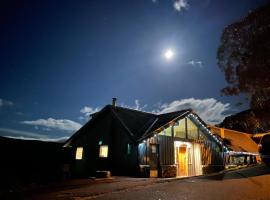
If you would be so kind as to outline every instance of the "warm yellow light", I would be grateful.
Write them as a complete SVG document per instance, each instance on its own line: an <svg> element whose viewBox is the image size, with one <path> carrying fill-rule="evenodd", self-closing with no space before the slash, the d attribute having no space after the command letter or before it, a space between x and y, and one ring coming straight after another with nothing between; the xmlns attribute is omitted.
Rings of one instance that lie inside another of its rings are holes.
<svg viewBox="0 0 270 200"><path fill-rule="evenodd" d="M153 178L157 178L158 176L158 170L150 170L150 177Z"/></svg>
<svg viewBox="0 0 270 200"><path fill-rule="evenodd" d="M76 160L81 160L82 159L83 151L83 147L77 147L76 152Z"/></svg>
<svg viewBox="0 0 270 200"><path fill-rule="evenodd" d="M169 49L165 51L164 56L167 60L169 60L173 58L174 54L174 52L170 49Z"/></svg>
<svg viewBox="0 0 270 200"><path fill-rule="evenodd" d="M191 143L189 142L175 141L174 143L176 148L177 147L186 146L187 148L191 148Z"/></svg>
<svg viewBox="0 0 270 200"><path fill-rule="evenodd" d="M101 145L100 148L99 156L103 158L107 158L108 156L108 146L106 145Z"/></svg>

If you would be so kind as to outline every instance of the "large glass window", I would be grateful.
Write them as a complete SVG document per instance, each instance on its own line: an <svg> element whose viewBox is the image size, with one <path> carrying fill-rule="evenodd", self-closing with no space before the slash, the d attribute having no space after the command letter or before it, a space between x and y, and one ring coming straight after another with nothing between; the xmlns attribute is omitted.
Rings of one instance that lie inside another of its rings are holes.
<svg viewBox="0 0 270 200"><path fill-rule="evenodd" d="M76 160L82 160L83 152L83 147L77 147L76 151L76 155L75 156Z"/></svg>
<svg viewBox="0 0 270 200"><path fill-rule="evenodd" d="M182 138L186 138L186 132L185 119L182 119L178 121L174 126L174 136L177 137Z"/></svg>
<svg viewBox="0 0 270 200"><path fill-rule="evenodd" d="M188 118L187 119L187 127L188 135L188 139L198 139L198 129L197 125L195 125L193 121Z"/></svg>
<svg viewBox="0 0 270 200"><path fill-rule="evenodd" d="M160 135L171 136L172 136L172 127L170 126L165 129L161 131Z"/></svg>
<svg viewBox="0 0 270 200"><path fill-rule="evenodd" d="M107 158L108 156L108 146L106 145L102 145L100 146L99 157L103 158Z"/></svg>

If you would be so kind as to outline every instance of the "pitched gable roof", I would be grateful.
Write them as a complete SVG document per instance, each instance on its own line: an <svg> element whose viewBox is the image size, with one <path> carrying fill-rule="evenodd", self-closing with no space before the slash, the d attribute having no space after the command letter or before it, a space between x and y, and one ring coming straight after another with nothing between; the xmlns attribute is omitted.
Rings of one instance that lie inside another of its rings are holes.
<svg viewBox="0 0 270 200"><path fill-rule="evenodd" d="M157 117L153 114L139 111L125 108L119 107L112 107L112 110L114 113L118 118L118 120L122 121L129 129L130 131L136 139L140 138L141 134L143 134L147 129L154 121L156 118Z"/></svg>
<svg viewBox="0 0 270 200"><path fill-rule="evenodd" d="M185 116L192 111L189 109L185 110L183 110L169 113L165 113L157 115L158 119L158 120L155 124L151 130L152 131L153 131L167 124L173 120L180 117L181 118Z"/></svg>
<svg viewBox="0 0 270 200"><path fill-rule="evenodd" d="M139 141L150 135L154 131L159 128L167 124L171 121L179 117L183 117L192 110L185 110L168 113L162 114L154 114L122 107L107 105L100 111L92 115L92 119L90 120L70 138L66 142L64 146L68 146L71 142L82 134L87 131L81 131L92 124L97 120L102 120L102 116L105 114L109 114L119 122L127 132L128 136L134 141Z"/></svg>
<svg viewBox="0 0 270 200"><path fill-rule="evenodd" d="M151 133L157 129L165 125L178 117L183 116L183 114L187 114L192 111L190 110L183 110L169 113L161 114L156 114L139 111L121 107L112 107L111 109L125 127L126 126L128 130L129 128L129 132L133 138L137 141L141 140L147 135Z"/></svg>
<svg viewBox="0 0 270 200"><path fill-rule="evenodd" d="M78 130L64 143L63 147L67 147L70 146L71 143L83 134L85 134L87 131L84 130L86 129L90 126L96 122L96 120L98 120L102 119L102 117L110 111L110 106L108 105L106 106L98 112L94 113L94 115L91 115L92 117L89 121Z"/></svg>

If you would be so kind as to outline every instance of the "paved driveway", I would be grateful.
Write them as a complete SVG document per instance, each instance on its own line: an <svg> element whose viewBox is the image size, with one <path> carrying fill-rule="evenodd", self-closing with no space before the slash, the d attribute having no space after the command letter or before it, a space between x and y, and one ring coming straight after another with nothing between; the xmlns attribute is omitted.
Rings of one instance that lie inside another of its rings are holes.
<svg viewBox="0 0 270 200"><path fill-rule="evenodd" d="M213 199L214 200L221 199L219 200L243 199L247 200L251 199L270 200L270 169L263 165L258 166L252 167L209 176L197 177L178 180L150 179L119 177L111 180L95 183L76 184L72 187L68 186L57 189L37 192L27 197L27 199L40 200L44 199L48 200L53 199L60 200L69 199L80 200L95 199L99 200L108 199L115 199L156 200L170 199L185 200L190 199L209 200Z"/></svg>

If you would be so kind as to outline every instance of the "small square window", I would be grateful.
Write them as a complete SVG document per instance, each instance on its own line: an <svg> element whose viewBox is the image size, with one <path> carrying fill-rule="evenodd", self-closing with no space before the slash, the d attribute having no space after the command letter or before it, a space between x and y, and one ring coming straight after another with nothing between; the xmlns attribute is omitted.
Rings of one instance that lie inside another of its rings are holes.
<svg viewBox="0 0 270 200"><path fill-rule="evenodd" d="M99 157L103 158L107 158L108 156L108 145L102 145L100 146Z"/></svg>
<svg viewBox="0 0 270 200"><path fill-rule="evenodd" d="M132 148L131 144L127 144L127 154L130 155L131 154Z"/></svg>
<svg viewBox="0 0 270 200"><path fill-rule="evenodd" d="M76 160L82 160L83 152L83 147L77 147L76 152Z"/></svg>

